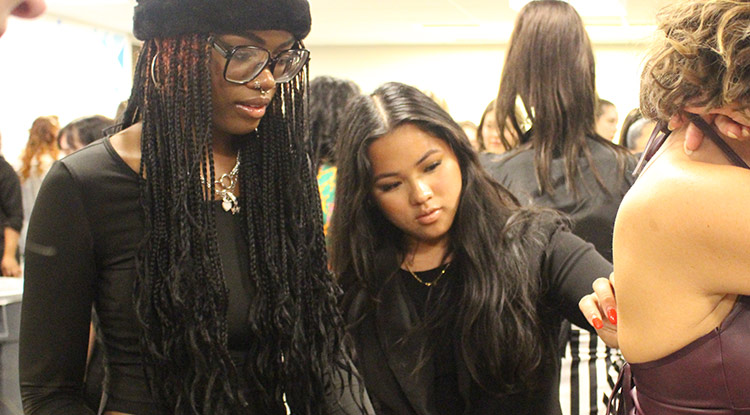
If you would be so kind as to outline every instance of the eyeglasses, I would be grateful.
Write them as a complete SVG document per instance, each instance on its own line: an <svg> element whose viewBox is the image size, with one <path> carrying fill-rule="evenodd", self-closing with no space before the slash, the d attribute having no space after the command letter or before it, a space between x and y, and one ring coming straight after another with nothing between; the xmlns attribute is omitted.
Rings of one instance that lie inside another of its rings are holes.
<svg viewBox="0 0 750 415"><path fill-rule="evenodd" d="M633 173L637 177L642 172L645 166L653 157L671 133L665 121L659 121L655 127L647 143L643 153ZM703 118L696 114L686 113L688 119L703 132L704 136L708 138L721 148L732 164L741 167L750 168L729 146L713 129Z"/></svg>
<svg viewBox="0 0 750 415"><path fill-rule="evenodd" d="M309 59L310 54L309 50L302 48L295 48L286 50L273 57L269 51L263 48L248 45L230 46L211 35L207 41L226 59L223 75L226 81L237 84L246 84L258 76L268 66L276 83L284 83L294 78L302 69Z"/></svg>

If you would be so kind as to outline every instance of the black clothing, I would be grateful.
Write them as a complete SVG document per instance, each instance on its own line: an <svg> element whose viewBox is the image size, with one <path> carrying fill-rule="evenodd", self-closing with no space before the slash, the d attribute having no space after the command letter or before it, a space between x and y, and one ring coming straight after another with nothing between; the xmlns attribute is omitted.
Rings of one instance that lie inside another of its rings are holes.
<svg viewBox="0 0 750 415"><path fill-rule="evenodd" d="M612 262L612 240L615 217L622 199L635 180L632 175L637 159L627 154L624 170L619 167L615 151L601 142L588 137L587 141L595 167L607 191L598 184L592 168L584 156L576 160L581 172L578 182L578 197L566 187L564 159L558 154L550 163L550 175L554 193L543 193L537 181L534 163L534 149L526 146L501 155L483 157L483 162L492 176L512 192L522 205L534 205L556 209L568 215L572 222L572 231L584 240L593 244L599 253ZM601 412L617 374L609 372L609 368L622 366L622 359L619 351L608 348L596 335L585 332L580 328L565 321L561 341L565 346L562 364L568 375L561 379L562 391L565 395L563 400L570 403L569 413L576 415ZM603 371L609 378L607 383L597 381ZM602 274L597 277L605 277L609 274Z"/></svg>
<svg viewBox="0 0 750 415"><path fill-rule="evenodd" d="M421 298L413 292L420 288L412 283L413 278L404 272L394 271L386 261L378 261L377 273L388 276L374 301L364 288L345 287L347 297L352 299L345 311L357 352L356 364L363 376L374 407L379 415L427 415L446 413L438 406L441 401L451 401L451 395L441 396L441 377L449 373L454 377L455 393L460 397L459 412L466 415L499 414L560 415L561 411L558 399L559 360L554 349L554 356L547 356L543 363L540 390L534 393L496 396L483 389L471 377L457 343L458 336L455 330L433 339L413 330L422 320L414 303ZM590 328L578 309L578 300L590 292L593 279L611 272L611 266L591 246L572 234L559 228L550 228L543 234L548 238L543 248L528 253L532 269L528 275L539 277L544 288L538 306L543 330L550 344L556 344L563 318L571 319L582 326ZM461 271L452 263L447 275L430 289L434 290L452 286L453 292L459 292ZM417 355L424 345L436 345L436 352L420 369ZM430 310L430 300L426 299L425 314Z"/></svg>
<svg viewBox="0 0 750 415"><path fill-rule="evenodd" d="M2 257L4 250L4 229L9 227L20 232L23 224L23 210L22 197L19 177L11 165L0 154L0 222L2 226L0 230L0 257Z"/></svg>
<svg viewBox="0 0 750 415"><path fill-rule="evenodd" d="M139 341L141 331L133 304L136 253L144 233L144 219L139 197L139 177L117 154L106 137L54 164L42 185L32 215L28 236L20 347L21 390L27 414L92 414L84 402L82 390L91 307L94 303L99 322L98 335L101 339L109 373L106 409L135 414L161 414L151 395L144 376ZM229 333L228 347L234 359L243 359L249 346L246 318L253 294L246 258L247 244L240 230L242 215L233 215L220 208L220 201L212 202L216 213L219 250L229 296L227 320Z"/></svg>
<svg viewBox="0 0 750 415"><path fill-rule="evenodd" d="M621 172L612 149L592 139L588 139L587 143L597 170L609 194L604 191L598 184L591 168L584 157L579 157L578 164L582 172L578 185L580 194L578 198L566 188L564 160L560 157L553 159L550 164L550 173L554 194L542 193L535 176L534 159L534 149L523 148L500 155L485 158L485 166L492 176L517 197L522 205L534 205L556 209L568 215L572 221L572 231L586 241L592 243L596 248L608 261L612 262L612 237L615 217L620 202L635 180L631 174L636 164L636 158L627 155L625 170Z"/></svg>

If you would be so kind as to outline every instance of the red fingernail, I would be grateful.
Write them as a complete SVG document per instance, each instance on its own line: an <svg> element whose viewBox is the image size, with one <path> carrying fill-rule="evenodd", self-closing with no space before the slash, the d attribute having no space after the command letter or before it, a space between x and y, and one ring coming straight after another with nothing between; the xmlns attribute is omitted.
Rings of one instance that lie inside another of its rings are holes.
<svg viewBox="0 0 750 415"><path fill-rule="evenodd" d="M592 322L594 327L598 330L598 329L602 329L604 326L603 322L602 321L599 317L593 317Z"/></svg>
<svg viewBox="0 0 750 415"><path fill-rule="evenodd" d="M609 321L614 325L618 324L617 323L617 314L616 309L612 308L607 312L607 313Z"/></svg>

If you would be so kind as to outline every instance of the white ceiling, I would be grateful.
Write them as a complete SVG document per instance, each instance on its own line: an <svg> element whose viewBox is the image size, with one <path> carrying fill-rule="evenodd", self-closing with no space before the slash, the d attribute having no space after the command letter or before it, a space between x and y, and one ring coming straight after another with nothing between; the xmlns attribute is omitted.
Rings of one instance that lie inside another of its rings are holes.
<svg viewBox="0 0 750 415"><path fill-rule="evenodd" d="M489 44L506 43L516 14L509 4L519 0L310 0L313 19L312 31L306 42L311 45L456 44ZM654 16L659 7L674 0L611 0L617 4L602 7L606 0L570 0L584 17L593 43L629 43L642 41L653 33ZM126 33L131 32L134 0L47 0L49 16L68 19ZM578 5L587 2L593 4L620 16L587 16L586 10Z"/></svg>

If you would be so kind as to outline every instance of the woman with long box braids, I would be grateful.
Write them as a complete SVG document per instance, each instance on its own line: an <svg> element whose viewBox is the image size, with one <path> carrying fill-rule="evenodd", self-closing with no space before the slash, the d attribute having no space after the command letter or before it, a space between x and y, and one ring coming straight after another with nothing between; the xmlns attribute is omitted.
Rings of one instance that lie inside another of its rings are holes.
<svg viewBox="0 0 750 415"><path fill-rule="evenodd" d="M106 379L100 412L108 414L315 414L368 412L369 404L353 373L343 345L343 321L336 307L337 291L327 267L319 196L306 150L306 97L308 52L301 43L310 30L309 4L304 0L141 0L135 9L134 34L144 42L136 67L132 93L119 131L54 164L43 185L30 221L20 344L20 367L24 412L31 414L90 414L82 396L89 322L93 305L98 316L97 332L104 346Z"/></svg>

